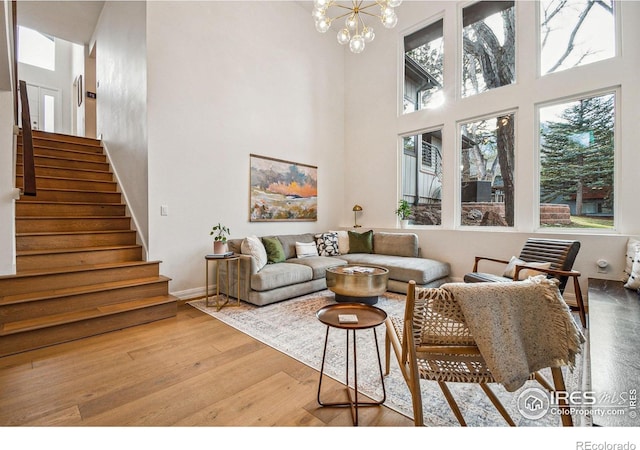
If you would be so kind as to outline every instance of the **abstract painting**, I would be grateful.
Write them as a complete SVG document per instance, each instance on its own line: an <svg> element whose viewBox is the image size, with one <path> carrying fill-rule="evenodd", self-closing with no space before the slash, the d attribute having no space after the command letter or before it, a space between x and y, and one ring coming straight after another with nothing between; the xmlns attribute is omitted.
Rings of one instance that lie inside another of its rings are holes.
<svg viewBox="0 0 640 450"><path fill-rule="evenodd" d="M267 221L317 221L317 167L309 165L250 154L250 222Z"/></svg>

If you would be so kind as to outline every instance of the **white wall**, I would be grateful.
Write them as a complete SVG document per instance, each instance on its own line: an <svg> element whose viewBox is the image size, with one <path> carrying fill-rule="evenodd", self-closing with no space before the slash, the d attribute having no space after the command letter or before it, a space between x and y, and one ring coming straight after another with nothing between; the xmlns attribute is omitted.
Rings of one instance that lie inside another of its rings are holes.
<svg viewBox="0 0 640 450"><path fill-rule="evenodd" d="M146 16L145 3L136 1L112 1L105 3L94 35L96 44L100 50L96 63L97 99L97 134L101 134L115 172L117 173L131 212L134 216L138 231L143 243L147 242L148 230L147 105L146 28Z"/></svg>
<svg viewBox="0 0 640 450"><path fill-rule="evenodd" d="M316 33L310 11L293 2L147 2L147 15L149 162L149 230L150 258L163 260L161 272L172 278L171 291L184 297L204 288L204 255L211 252L212 241L208 231L219 221L231 228L232 237L281 233L320 232L340 223L344 192L344 53L333 37ZM318 222L249 223L249 157L251 153L318 166ZM169 216L160 216L160 205L168 205ZM99 60L103 48L99 42Z"/></svg>
<svg viewBox="0 0 640 450"><path fill-rule="evenodd" d="M347 226L354 220L349 206L358 203L364 208L360 221L364 228L396 229L396 218L393 212L399 197L399 135L443 125L443 227L416 228L424 255L448 261L452 264L453 276L459 278L472 269L474 255L493 255L507 258L518 253L527 237L534 235L579 239L583 243L575 267L583 273L582 282L585 288L587 277L620 279L622 271L626 235L640 234L640 210L637 206L637 168L640 163L639 140L640 95L637 83L640 58L636 43L640 41L640 2L620 2L624 45L621 57L542 78L535 77L536 34L518 32L517 83L457 102L449 102L437 111L426 110L403 116L398 114L402 88L402 36L428 19L445 18L445 94L449 100L455 96L456 60L461 59L458 47L458 22L462 2L430 2L417 1L403 3L397 10L400 22L393 38L378 38L360 55L346 57L346 80L345 201L342 211L342 223ZM535 103L586 92L605 86L612 87L622 85L622 95L619 103L621 120L618 128L620 155L616 173L618 230L607 234L574 231L569 234L537 232L534 220L537 203L535 185L534 123ZM491 112L487 105L495 112L516 107L518 116L516 136L516 227L512 229L456 229L457 199L456 142L458 121ZM517 24L535 30L535 2L517 2ZM604 257L612 264L607 274L596 273L595 261Z"/></svg>

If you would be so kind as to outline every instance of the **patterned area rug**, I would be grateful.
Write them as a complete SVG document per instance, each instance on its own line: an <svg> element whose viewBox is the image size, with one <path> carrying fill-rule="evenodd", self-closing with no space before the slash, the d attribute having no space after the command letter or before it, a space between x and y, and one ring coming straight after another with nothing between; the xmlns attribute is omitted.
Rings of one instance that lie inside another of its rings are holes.
<svg viewBox="0 0 640 450"><path fill-rule="evenodd" d="M204 299L190 301L190 305L319 371L321 364L326 328L316 317L316 312L325 305L335 303L334 294L326 290L274 304L258 307L243 302L237 307L226 307L217 313L214 307L206 308ZM473 384L449 383L450 388L460 407L469 427L508 426L479 387ZM372 330L357 331L358 381L359 392L378 400L382 395ZM424 409L424 423L428 426L459 426L436 382L422 380L421 385ZM385 406L413 419L411 396L392 351L390 374L384 378L387 399ZM523 417L518 410L517 401L519 393L530 387L539 387L535 381L529 381L519 390L513 393L507 391L499 385L492 385L493 390L503 403L518 426L553 427L560 426L560 417L548 415L536 420L530 420ZM325 373L338 381L345 382L345 330L330 329L325 366ZM391 315L402 316L404 311L404 296L387 292L376 305ZM565 381L569 391L582 389L582 361L579 355L574 371L565 370ZM384 369L384 342L385 324L375 328ZM574 425L581 425L581 417L574 417ZM543 372L547 379L551 380L550 371Z"/></svg>

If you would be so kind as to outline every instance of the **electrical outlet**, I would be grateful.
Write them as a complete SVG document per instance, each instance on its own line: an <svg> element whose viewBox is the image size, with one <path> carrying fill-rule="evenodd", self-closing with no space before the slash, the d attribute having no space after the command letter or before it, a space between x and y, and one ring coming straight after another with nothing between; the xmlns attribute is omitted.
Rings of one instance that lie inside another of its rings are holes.
<svg viewBox="0 0 640 450"><path fill-rule="evenodd" d="M161 205L161 212L160 210L161 216L168 216L168 206L166 205Z"/></svg>
<svg viewBox="0 0 640 450"><path fill-rule="evenodd" d="M603 259L600 259L596 262L597 266L597 272L600 273L606 273L608 270L608 265L609 267L608 261L607 261Z"/></svg>

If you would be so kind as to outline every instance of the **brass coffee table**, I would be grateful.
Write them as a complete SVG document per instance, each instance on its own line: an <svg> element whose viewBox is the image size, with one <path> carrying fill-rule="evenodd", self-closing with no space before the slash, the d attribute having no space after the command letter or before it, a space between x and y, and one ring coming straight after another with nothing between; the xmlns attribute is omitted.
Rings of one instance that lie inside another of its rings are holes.
<svg viewBox="0 0 640 450"><path fill-rule="evenodd" d="M350 407L354 426L358 426L358 408L368 406L378 406L383 404L386 398L382 367L376 331L375 327L382 324L387 316L385 311L377 307L360 303L329 304L317 311L316 316L323 324L327 325L317 396L317 401L321 406L334 407ZM345 402L326 402L321 399L321 389L330 327L346 330L346 352L345 363L346 367L345 386L349 401ZM361 401L358 397L358 386L356 330L372 329L374 339L383 394L381 400ZM349 371L350 335L352 339L353 363L353 375L354 379L353 392L349 387Z"/></svg>
<svg viewBox="0 0 640 450"><path fill-rule="evenodd" d="M378 302L378 297L386 292L388 280L388 269L383 267L361 264L349 264L347 265L329 267L326 271L326 280L327 288L335 293L335 300L339 302L362 303L372 305Z"/></svg>

